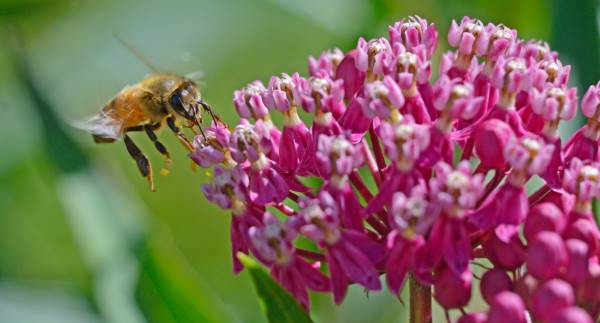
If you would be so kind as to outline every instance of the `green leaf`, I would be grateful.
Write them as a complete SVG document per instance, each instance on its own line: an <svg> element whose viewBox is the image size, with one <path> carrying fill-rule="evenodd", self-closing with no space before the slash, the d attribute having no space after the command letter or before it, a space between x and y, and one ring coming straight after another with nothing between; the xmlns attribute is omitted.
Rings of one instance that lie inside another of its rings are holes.
<svg viewBox="0 0 600 323"><path fill-rule="evenodd" d="M180 254L171 238L167 234L163 234L156 238L145 241L139 253L141 267L140 280L136 292L136 296L144 314L149 322L174 323L234 322L234 320L229 313L225 311L223 305L202 283L194 271Z"/></svg>
<svg viewBox="0 0 600 323"><path fill-rule="evenodd" d="M278 284L272 280L268 274L256 261L244 254L238 252L237 256L250 273L261 302L263 308L270 323L283 323L306 322L312 322L309 316L294 298Z"/></svg>

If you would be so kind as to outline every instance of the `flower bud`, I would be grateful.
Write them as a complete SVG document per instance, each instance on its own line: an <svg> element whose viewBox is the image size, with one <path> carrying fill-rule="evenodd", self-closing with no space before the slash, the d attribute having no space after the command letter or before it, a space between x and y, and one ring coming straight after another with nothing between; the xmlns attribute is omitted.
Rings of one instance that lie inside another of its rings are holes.
<svg viewBox="0 0 600 323"><path fill-rule="evenodd" d="M600 106L600 81L595 85L590 86L582 100L582 111L585 116L589 118L595 117Z"/></svg>
<svg viewBox="0 0 600 323"><path fill-rule="evenodd" d="M560 235L556 233L548 231L544 231L537 234L529 246L527 257L527 267L529 272L535 277L542 280L546 280L556 277L561 270L562 267L566 265L567 261L567 253L565 245Z"/></svg>
<svg viewBox="0 0 600 323"><path fill-rule="evenodd" d="M486 168L491 169L502 170L506 168L506 163L503 152L505 145L514 137L514 133L511 127L504 122L494 118L486 121L480 125L476 131L474 138L475 140L475 151L481 162Z"/></svg>
<svg viewBox="0 0 600 323"><path fill-rule="evenodd" d="M598 229L596 228L596 224L589 220L581 218L568 225L563 235L564 239L578 239L584 242L588 245L588 257L596 253L598 249L599 239Z"/></svg>
<svg viewBox="0 0 600 323"><path fill-rule="evenodd" d="M494 269L488 270L483 276L481 280L480 287L481 293L485 301L489 304L491 304L495 296L501 292L506 291L510 291L512 288L512 282L507 274L503 271L499 269L495 268Z"/></svg>
<svg viewBox="0 0 600 323"><path fill-rule="evenodd" d="M555 316L551 318L548 322L551 323L593 323L593 320L587 312L580 308L572 306L574 307L565 308L557 312Z"/></svg>
<svg viewBox="0 0 600 323"><path fill-rule="evenodd" d="M531 307L531 299L533 294L539 285L537 280L533 276L526 274L517 281L514 286L514 290L525 302L527 307Z"/></svg>
<svg viewBox="0 0 600 323"><path fill-rule="evenodd" d="M587 244L581 240L575 239L570 239L565 242L567 250L569 260L568 261L567 269L563 277L568 281L573 284L577 284L581 283L585 279L589 264L588 253L589 248Z"/></svg>
<svg viewBox="0 0 600 323"><path fill-rule="evenodd" d="M520 296L510 291L505 291L497 294L489 308L487 323L504 323L508 322L515 323L526 323L525 312L525 307Z"/></svg>
<svg viewBox="0 0 600 323"><path fill-rule="evenodd" d="M532 299L532 312L535 318L541 321L545 321L551 318L560 310L574 304L574 293L570 284L560 279L552 279L540 286L534 293Z"/></svg>
<svg viewBox="0 0 600 323"><path fill-rule="evenodd" d="M539 232L544 231L552 231L557 233L561 233L565 227L566 223L566 219L562 211L554 204L549 202L545 202L536 205L530 210L525 223L524 230L524 235L527 241L532 241Z"/></svg>
<svg viewBox="0 0 600 323"><path fill-rule="evenodd" d="M470 270L466 270L460 275L456 275L448 266L443 266L434 279L434 297L439 304L446 309L459 308L464 307L468 302L471 296L471 284L472 278Z"/></svg>
<svg viewBox="0 0 600 323"><path fill-rule="evenodd" d="M456 322L459 323L483 323L487 322L487 314L483 313L468 313L470 314L465 314Z"/></svg>
<svg viewBox="0 0 600 323"><path fill-rule="evenodd" d="M514 236L509 243L502 242L494 233L490 239L483 242L484 251L486 255L494 265L503 270L514 270L519 267L524 263L526 258L525 247L518 236Z"/></svg>

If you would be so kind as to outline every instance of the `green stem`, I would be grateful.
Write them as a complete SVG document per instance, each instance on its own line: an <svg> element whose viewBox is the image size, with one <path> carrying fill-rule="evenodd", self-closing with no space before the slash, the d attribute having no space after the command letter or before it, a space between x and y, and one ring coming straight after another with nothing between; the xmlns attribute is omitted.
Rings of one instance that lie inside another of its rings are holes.
<svg viewBox="0 0 600 323"><path fill-rule="evenodd" d="M431 290L430 286L422 284L411 274L409 277L410 299L410 323L432 323L431 300Z"/></svg>

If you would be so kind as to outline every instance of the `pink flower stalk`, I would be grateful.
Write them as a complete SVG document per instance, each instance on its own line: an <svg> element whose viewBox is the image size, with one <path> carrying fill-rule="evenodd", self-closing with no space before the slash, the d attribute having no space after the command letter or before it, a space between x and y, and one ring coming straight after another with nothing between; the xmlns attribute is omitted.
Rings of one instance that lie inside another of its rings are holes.
<svg viewBox="0 0 600 323"><path fill-rule="evenodd" d="M444 54L432 81L432 61L439 37L434 25L419 17L411 17L389 26L389 38L361 39L351 51L329 50L308 59L308 74L282 74L271 78L267 86L258 80L233 93L233 104L241 119L233 128L216 121L195 138L191 159L202 167L212 169L213 179L201 189L208 200L231 213L232 253L252 254L270 269L272 276L308 310L310 291L331 292L336 303L342 302L351 283L370 291L381 290L383 274L391 292L398 295L407 280L426 291L433 285L433 298L446 310L461 309L470 302L473 277L471 265L485 257L494 266L482 276L481 293L490 307L486 312L464 313L459 322L525 322L530 319L542 322L589 322L600 317L600 234L592 214L591 201L600 196L600 162L597 149L600 136L600 83L589 87L580 105L589 122L562 145L556 130L563 121L572 119L579 109L576 89L567 86L570 71L545 42L518 39L516 31L503 25L487 24L468 17L452 24L447 38L453 50ZM542 187L530 194L525 188L534 175L542 179ZM314 242L310 250L300 248L295 241L300 235ZM244 267L234 258L235 273ZM299 108L313 117L303 120ZM429 310L420 314L426 321Z"/></svg>

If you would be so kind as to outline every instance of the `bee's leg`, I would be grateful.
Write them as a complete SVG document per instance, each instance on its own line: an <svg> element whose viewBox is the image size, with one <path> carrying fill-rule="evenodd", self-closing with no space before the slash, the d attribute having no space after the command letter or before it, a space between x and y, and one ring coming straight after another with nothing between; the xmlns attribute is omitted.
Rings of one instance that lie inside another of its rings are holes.
<svg viewBox="0 0 600 323"><path fill-rule="evenodd" d="M175 120L173 116L171 116L167 118L167 124L170 129L174 132L181 143L185 146L188 151L192 152L194 149L192 145L188 139L186 138L184 134L179 127L175 124Z"/></svg>
<svg viewBox="0 0 600 323"><path fill-rule="evenodd" d="M164 176L169 174L171 168L172 162L170 154L166 148L158 139L153 130L158 127L152 125L144 125L144 129L147 135L154 144L155 148L165 157L165 166L161 170L160 174Z"/></svg>
<svg viewBox="0 0 600 323"><path fill-rule="evenodd" d="M132 140L128 135L124 135L124 140L127 150L131 156L136 162L139 170L142 175L148 180L150 187L151 191L156 191L154 186L152 169L151 164L147 157L143 154L139 148Z"/></svg>

